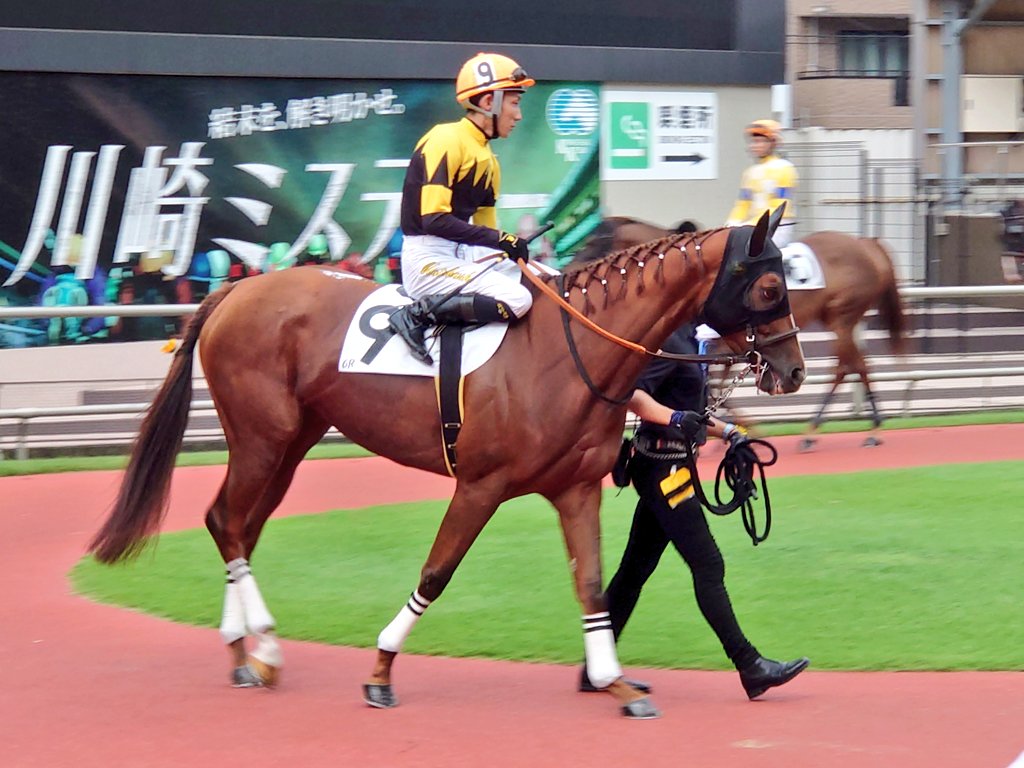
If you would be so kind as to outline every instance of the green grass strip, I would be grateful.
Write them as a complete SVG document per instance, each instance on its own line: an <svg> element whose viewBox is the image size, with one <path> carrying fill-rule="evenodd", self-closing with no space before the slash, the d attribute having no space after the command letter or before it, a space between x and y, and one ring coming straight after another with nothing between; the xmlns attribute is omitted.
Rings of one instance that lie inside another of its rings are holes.
<svg viewBox="0 0 1024 768"><path fill-rule="evenodd" d="M1020 544L1024 539L1024 475L1020 461L778 479L770 482L775 521L769 542L753 549L736 515L711 521L727 563L727 584L742 626L761 653L781 659L808 654L818 669L1021 669L1024 665L1024 622L1018 621L1024 589ZM446 505L428 502L271 520L255 555L254 572L284 637L367 647L409 597ZM428 611L405 645L407 652L572 663L582 658L579 615L555 513L543 499L529 496L504 505L474 545L445 594ZM205 529L166 535L134 565L107 567L85 559L72 570L74 588L88 597L211 628L219 625L224 569ZM688 668L728 668L728 661L695 606L688 569L671 549L648 585L620 644L622 660L630 665ZM606 580L617 565L628 531L636 494L606 495L603 513Z"/></svg>

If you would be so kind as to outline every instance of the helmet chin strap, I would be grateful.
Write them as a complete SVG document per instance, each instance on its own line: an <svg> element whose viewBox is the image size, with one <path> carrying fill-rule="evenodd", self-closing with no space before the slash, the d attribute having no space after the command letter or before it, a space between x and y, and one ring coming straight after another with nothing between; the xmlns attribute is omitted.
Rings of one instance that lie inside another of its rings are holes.
<svg viewBox="0 0 1024 768"><path fill-rule="evenodd" d="M501 138L498 132L497 125L497 121L502 109L504 93L504 91L499 89L491 92L493 96L491 110L484 109L470 102L466 102L467 108L484 115L491 117L491 134L490 139L495 140Z"/></svg>

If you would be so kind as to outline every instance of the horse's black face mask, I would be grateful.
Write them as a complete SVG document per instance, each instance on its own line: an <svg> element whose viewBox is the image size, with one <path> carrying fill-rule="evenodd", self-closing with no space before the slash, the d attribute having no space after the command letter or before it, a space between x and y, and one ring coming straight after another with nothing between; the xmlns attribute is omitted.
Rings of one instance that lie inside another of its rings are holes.
<svg viewBox="0 0 1024 768"><path fill-rule="evenodd" d="M764 244L759 253L750 254L756 228L748 226L730 229L725 256L714 284L697 322L707 324L723 337L744 328L752 328L789 315L791 311L785 290L779 303L767 309L754 310L751 295L755 282L766 273L776 273L784 285L782 253L769 237L764 237Z"/></svg>

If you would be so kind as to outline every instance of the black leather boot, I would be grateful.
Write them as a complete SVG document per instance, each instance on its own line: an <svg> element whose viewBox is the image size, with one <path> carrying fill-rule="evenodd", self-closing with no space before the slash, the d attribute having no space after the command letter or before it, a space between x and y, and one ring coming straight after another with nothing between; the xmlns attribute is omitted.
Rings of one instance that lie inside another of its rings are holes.
<svg viewBox="0 0 1024 768"><path fill-rule="evenodd" d="M754 662L739 670L741 682L748 696L752 700L763 694L770 688L779 686L788 682L809 666L810 662L808 658L804 657L793 661L781 662L762 657L758 657Z"/></svg>
<svg viewBox="0 0 1024 768"><path fill-rule="evenodd" d="M431 301L422 298L408 305L401 307L389 316L389 326L391 330L405 341L416 359L428 365L432 364L432 359L426 348L425 339L426 330L433 322L433 315L428 311Z"/></svg>
<svg viewBox="0 0 1024 768"><path fill-rule="evenodd" d="M514 319L514 315L504 302L487 296L458 294L446 299L441 295L425 296L395 311L389 318L389 327L408 344L414 357L430 366L433 361L426 348L425 334L428 327L441 323L453 323L466 324L496 322L509 322ZM430 309L443 299L445 300L435 310Z"/></svg>

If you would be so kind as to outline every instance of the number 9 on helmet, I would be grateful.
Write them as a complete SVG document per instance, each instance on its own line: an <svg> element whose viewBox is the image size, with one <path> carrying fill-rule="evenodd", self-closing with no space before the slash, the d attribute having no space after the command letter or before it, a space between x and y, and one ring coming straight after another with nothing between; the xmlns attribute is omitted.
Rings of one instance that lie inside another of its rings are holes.
<svg viewBox="0 0 1024 768"><path fill-rule="evenodd" d="M488 114L497 115L500 109L501 98L496 98L491 110L484 110L475 103L475 98L489 92L514 92L521 93L536 83L515 60L501 54L481 52L464 63L459 71L456 82L456 99L464 108Z"/></svg>

